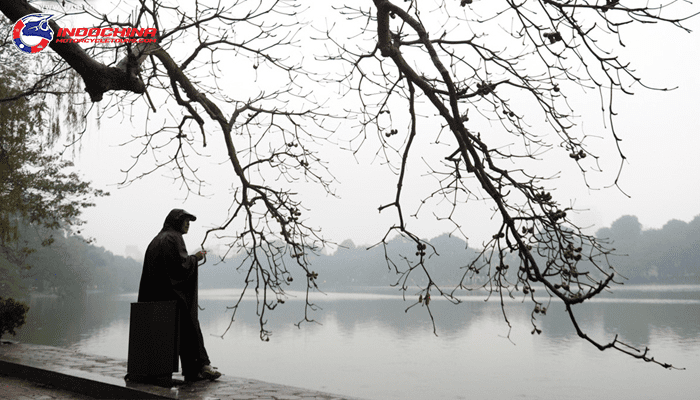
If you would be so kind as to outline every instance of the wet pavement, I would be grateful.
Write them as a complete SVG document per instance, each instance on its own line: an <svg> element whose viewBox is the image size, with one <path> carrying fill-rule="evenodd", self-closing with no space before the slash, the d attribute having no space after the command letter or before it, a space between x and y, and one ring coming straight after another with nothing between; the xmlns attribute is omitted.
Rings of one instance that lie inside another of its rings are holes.
<svg viewBox="0 0 700 400"><path fill-rule="evenodd" d="M172 399L195 400L342 400L360 400L355 398L259 381L251 379L231 377L225 375L213 382L203 381L167 387L124 381L127 370L127 361L100 356L79 353L66 349L40 345L3 341L0 345L0 399L24 400L85 399L93 398L104 399ZM174 374L172 379L183 380L182 375Z"/></svg>

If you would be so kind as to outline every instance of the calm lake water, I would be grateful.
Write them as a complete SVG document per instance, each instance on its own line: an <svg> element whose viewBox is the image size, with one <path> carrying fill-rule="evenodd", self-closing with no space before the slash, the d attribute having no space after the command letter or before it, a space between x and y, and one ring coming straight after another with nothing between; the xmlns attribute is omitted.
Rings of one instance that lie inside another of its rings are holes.
<svg viewBox="0 0 700 400"><path fill-rule="evenodd" d="M303 317L303 296L292 298L269 315L268 329L274 331L270 342L260 342L254 300L246 301L233 326L223 339L219 337L229 324L230 314L226 307L234 304L238 290L200 290L200 318L207 348L213 364L226 374L371 399L649 399L700 399L700 285L680 286L634 286L617 288L614 294L583 304L578 311L580 325L593 337L602 341L613 339L615 334L631 345L650 347L655 358L687 369L682 371L666 369L634 359L612 350L601 352L577 337L562 306L553 302L546 315L538 318L542 335L530 335L529 306L516 301L506 304L512 326L510 334L497 301L483 302L484 296L469 296L457 307L434 298L431 306L437 321L438 337L434 335L427 313L419 305L404 313L408 304L394 291L377 289L375 294L353 294L331 293L314 299L322 309L313 315L321 324L302 324L300 329L293 325ZM68 348L82 352L127 359L130 303L136 299L135 293L113 297L94 294L81 299L33 298L27 324L18 333L16 340Z"/></svg>

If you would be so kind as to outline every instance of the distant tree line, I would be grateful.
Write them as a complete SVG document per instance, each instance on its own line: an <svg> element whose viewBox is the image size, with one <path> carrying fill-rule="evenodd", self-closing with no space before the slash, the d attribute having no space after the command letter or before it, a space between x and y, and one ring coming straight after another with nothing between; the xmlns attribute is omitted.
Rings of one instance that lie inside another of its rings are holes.
<svg viewBox="0 0 700 400"><path fill-rule="evenodd" d="M636 216L622 216L607 228L600 228L595 235L600 239L609 241L615 250L609 257L619 276L619 281L631 283L700 284L700 215L688 223L673 219L660 229L643 230ZM414 254L416 250L414 243L402 237L397 237L387 242L386 247L391 256L387 260L382 246L371 247L355 245L351 240L345 240L333 254L313 256L314 271L318 273L318 284L323 291L345 290L359 290L372 287L387 287L391 285L402 285L423 287L427 284L423 275L413 274L405 282L402 275L396 271L392 263ZM442 286L456 286L462 276L459 268L467 266L465 260L475 257L481 251L476 247L470 247L463 239L446 234L425 241L434 252L429 254L438 261L426 264L431 277ZM200 272L200 288L220 288L241 287L243 276L236 273L236 268L244 260L242 255L229 258L217 265L210 261ZM306 283L293 281L288 288L303 290ZM474 277L472 283L476 286L484 284L488 277ZM472 257L465 257L465 248ZM508 271L508 277L518 271Z"/></svg>
<svg viewBox="0 0 700 400"><path fill-rule="evenodd" d="M22 245L36 249L25 261L32 267L18 275L16 267L0 261L0 272L7 276L14 273L17 279L15 287L23 287L37 293L72 295L92 290L108 293L128 293L137 291L141 273L141 261L116 255L103 248L89 243L82 237L68 234L61 230L47 230L24 224L20 229ZM636 216L623 216L607 227L597 231L596 237L610 241L615 249L611 262L619 274L627 278L626 283L700 284L700 215L688 223L672 219L660 229L644 229ZM318 275L319 286L325 291L359 290L400 285L423 287L428 282L416 280L420 275L412 275L406 283L387 258L382 247L357 246L349 239L343 242L333 254L319 254L314 257L314 268ZM458 268L464 266L464 250L477 255L477 248L471 248L459 237L444 234L425 242L436 251L431 255L439 261L428 265L430 274L437 283L444 286L456 285L461 277ZM242 262L242 256L233 256L217 263L211 259L200 271L200 287L204 289L241 287L243 275L236 273L236 267ZM387 250L392 253L391 260L397 260L409 256L416 251L414 243L400 236L388 241ZM306 283L291 281L288 289L304 290ZM0 291L0 295L9 296L7 280ZM52 246L42 246L49 236L52 241ZM484 280L475 279L473 284L484 284Z"/></svg>
<svg viewBox="0 0 700 400"><path fill-rule="evenodd" d="M615 221L610 228L605 228L598 230L597 237L610 239L616 255L611 258L611 262L617 271L628 279L628 283L652 283L695 284L700 283L700 214L688 223L677 220L668 221L661 229L651 229L643 230L641 225L636 216L624 216Z"/></svg>
<svg viewBox="0 0 700 400"><path fill-rule="evenodd" d="M386 287L396 284L402 284L402 275L397 272L402 266L395 267L393 263L416 252L416 247L414 242L398 235L385 243L390 257L386 258L383 246L368 247L356 245L349 239L342 242L333 254L318 254L313 256L313 269L318 275L317 281L321 290L327 291L360 289L364 287ZM440 262L427 265L432 278L438 283L446 285L455 284L461 276L457 267L465 265L464 251L477 252L468 248L467 243L459 237L444 234L428 241L429 245L434 247L437 254L433 254ZM211 262L200 270L200 288L216 288L241 287L242 274L236 274L236 268L243 262L244 254L225 259L217 265ZM408 286L425 286L426 281L415 281L425 277L416 274L409 277ZM303 290L306 288L306 282L290 281L289 289Z"/></svg>
<svg viewBox="0 0 700 400"><path fill-rule="evenodd" d="M0 256L0 275L5 277L0 284L0 296L25 297L27 292L31 292L64 296L74 296L91 290L110 293L133 292L137 291L141 270L141 263L133 259L115 255L101 247L95 246L79 235L69 235L64 229L50 230L28 224L18 225L21 246L34 250L26 257L22 269ZM49 238L53 244L48 246L43 245Z"/></svg>
<svg viewBox="0 0 700 400"><path fill-rule="evenodd" d="M109 251L86 242L81 236L68 236L66 237L57 237L53 246L42 248L30 256L28 261L34 265L34 272L25 278L25 282L34 290L46 293L55 293L61 295L92 290L111 293L133 292L137 291L141 272L141 263L133 259L115 255Z"/></svg>

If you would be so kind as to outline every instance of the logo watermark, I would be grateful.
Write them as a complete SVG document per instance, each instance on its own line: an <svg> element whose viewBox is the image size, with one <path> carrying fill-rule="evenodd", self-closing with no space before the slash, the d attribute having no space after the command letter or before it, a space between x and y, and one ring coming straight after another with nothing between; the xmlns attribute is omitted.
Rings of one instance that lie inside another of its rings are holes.
<svg viewBox="0 0 700 400"><path fill-rule="evenodd" d="M48 14L39 13L35 14L30 14L23 17L16 22L13 28L13 41L18 49L26 53L37 53L47 48L54 36L53 30L49 25L49 21L54 14Z"/></svg>
<svg viewBox="0 0 700 400"><path fill-rule="evenodd" d="M56 43L106 43L113 44L136 43L157 43L157 28L128 28L120 27L114 28L110 27L98 28L59 28L57 35L48 23L55 14L37 13L24 16L15 23L13 30L13 42L20 51L31 54L40 52L47 48L54 38Z"/></svg>
<svg viewBox="0 0 700 400"><path fill-rule="evenodd" d="M36 1L30 0L27 2L38 9L59 13L88 11L99 14L99 11L91 5L87 3L78 5L72 4L66 4L66 1L61 2L57 2L54 0L40 0Z"/></svg>
<svg viewBox="0 0 700 400"><path fill-rule="evenodd" d="M60 28L56 40L57 43L156 43L157 28L112 28L108 27L106 28Z"/></svg>

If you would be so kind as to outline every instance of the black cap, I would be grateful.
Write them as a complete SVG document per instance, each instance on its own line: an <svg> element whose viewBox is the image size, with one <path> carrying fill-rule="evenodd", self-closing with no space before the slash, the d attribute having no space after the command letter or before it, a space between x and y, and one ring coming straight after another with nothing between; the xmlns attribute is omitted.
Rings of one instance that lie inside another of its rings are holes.
<svg viewBox="0 0 700 400"><path fill-rule="evenodd" d="M182 214L180 218L183 220L187 219L192 221L196 221L198 219L194 215L184 210L179 210L183 213Z"/></svg>
<svg viewBox="0 0 700 400"><path fill-rule="evenodd" d="M169 213L164 222L163 229L172 229L179 230L183 222L187 220L194 221L197 219L193 214L189 213L182 209L172 209Z"/></svg>

